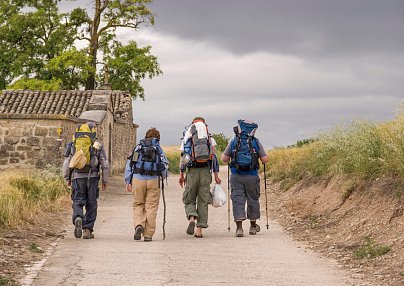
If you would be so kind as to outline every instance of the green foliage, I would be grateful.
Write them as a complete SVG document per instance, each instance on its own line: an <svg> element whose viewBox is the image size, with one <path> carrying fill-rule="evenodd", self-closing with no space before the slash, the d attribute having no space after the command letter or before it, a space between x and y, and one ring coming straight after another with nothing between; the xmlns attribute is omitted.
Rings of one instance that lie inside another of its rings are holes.
<svg viewBox="0 0 404 286"><path fill-rule="evenodd" d="M8 86L7 85L7 89L14 90L22 89L23 90L27 89L36 90L49 90L51 91L56 90L60 90L62 87L62 79L43 80L32 78L23 78Z"/></svg>
<svg viewBox="0 0 404 286"><path fill-rule="evenodd" d="M31 252L38 253L43 253L44 251L35 243L31 243L29 248Z"/></svg>
<svg viewBox="0 0 404 286"><path fill-rule="evenodd" d="M15 286L18 284L10 278L5 276L0 276L0 286Z"/></svg>
<svg viewBox="0 0 404 286"><path fill-rule="evenodd" d="M105 60L110 72L110 82L113 89L120 90L126 90L130 92L133 97L137 97L144 98L144 90L141 84L141 80L147 78L152 78L162 73L161 71L156 57L150 54L150 46L139 48L135 41L130 41L126 46L116 42L113 48L112 55Z"/></svg>
<svg viewBox="0 0 404 286"><path fill-rule="evenodd" d="M95 69L90 65L90 59L84 50L79 51L75 48L71 49L63 52L59 55L51 59L45 67L53 78L57 78L61 80L61 89L77 89L81 86L85 85L86 80L90 75L95 73Z"/></svg>
<svg viewBox="0 0 404 286"><path fill-rule="evenodd" d="M363 240L363 244L357 249L354 251L354 255L358 258L362 259L363 258L372 258L377 257L383 255L387 253L391 250L390 246L382 245L377 245L373 240L373 239L368 236L365 236Z"/></svg>
<svg viewBox="0 0 404 286"><path fill-rule="evenodd" d="M72 46L77 28L65 22L66 14L59 13L57 0L42 0L34 1L22 0L20 1L7 1L0 6L0 15L8 15L0 18L0 72L0 89L4 89L8 85L16 79L20 77L29 78L34 78L42 80L51 80L51 77L44 68L46 63L65 49Z"/></svg>
<svg viewBox="0 0 404 286"><path fill-rule="evenodd" d="M60 13L58 6L60 0L2 0L0 4L0 89L10 88L43 90L68 89L77 89L84 86L88 89L94 89L96 85L96 76L97 64L109 64L112 70L111 83L114 89L129 91L133 97L144 97L144 91L140 83L141 79L155 77L161 73L156 57L150 54L150 47L139 48L134 41L125 46L117 40L116 32L117 28L127 28L136 30L145 25L154 25L154 16L147 6L152 0L112 0L108 1L92 0L94 11L88 11L82 8L75 8L68 13ZM75 50L74 45L77 40L87 41L88 47L81 51ZM97 62L97 58L102 58L104 62ZM120 59L121 55L126 61Z"/></svg>
<svg viewBox="0 0 404 286"><path fill-rule="evenodd" d="M226 137L223 133L219 133L217 134L212 134L212 136L215 140L217 144L216 147L217 151L220 152L224 152L229 142L230 138Z"/></svg>

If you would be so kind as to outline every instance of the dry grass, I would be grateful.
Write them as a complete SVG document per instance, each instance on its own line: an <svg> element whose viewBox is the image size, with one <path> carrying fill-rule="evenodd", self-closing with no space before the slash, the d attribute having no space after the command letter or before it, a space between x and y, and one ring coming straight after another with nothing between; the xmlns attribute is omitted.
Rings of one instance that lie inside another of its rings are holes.
<svg viewBox="0 0 404 286"><path fill-rule="evenodd" d="M12 227L17 226L25 222L34 222L36 217L44 212L60 210L66 206L68 199L68 190L64 183L63 179L58 175L50 171L40 171L29 169L31 170L8 170L0 172L0 226L5 227Z"/></svg>
<svg viewBox="0 0 404 286"><path fill-rule="evenodd" d="M162 146L162 148L164 151L169 161L169 171L172 173L174 173L178 174L179 172L180 152L180 146Z"/></svg>
<svg viewBox="0 0 404 286"><path fill-rule="evenodd" d="M404 181L404 105L392 121L380 124L376 124L368 121L356 121L347 126L340 126L327 133L320 134L315 141L302 147L286 148L275 149L270 152L270 158L269 166L270 174L274 180L278 181L288 179L296 182L307 176L337 175L346 174L367 179L374 179L384 176L390 176Z"/></svg>

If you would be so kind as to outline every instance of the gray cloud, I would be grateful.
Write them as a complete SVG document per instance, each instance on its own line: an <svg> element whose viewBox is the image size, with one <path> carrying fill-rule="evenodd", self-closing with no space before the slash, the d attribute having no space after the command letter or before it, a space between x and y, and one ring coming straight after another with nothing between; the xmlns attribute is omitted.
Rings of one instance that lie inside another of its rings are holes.
<svg viewBox="0 0 404 286"><path fill-rule="evenodd" d="M232 135L232 129L238 118L251 118L260 125L257 134L266 147L293 144L296 140L313 136L319 131L329 129L336 124L342 124L356 118L368 118L374 120L386 120L393 117L393 111L404 98L402 83L404 79L404 1L396 0L328 0L249 0L155 0L150 7L156 14L156 29L145 29L138 32L119 30L119 38L124 41L135 40L142 45L151 45L153 54L158 56L164 75L150 81L144 81L146 101L134 100L134 115L136 123L140 125L138 136L142 136L151 125L161 130L163 144L178 144L183 127L188 124L194 116L199 115L206 117L211 132ZM90 7L87 0L75 1L85 7Z"/></svg>
<svg viewBox="0 0 404 286"><path fill-rule="evenodd" d="M404 49L404 38L400 35L404 28L404 2L397 0L343 0L339 1L307 0L302 1L290 0L224 0L220 1L212 0L201 1L197 0L155 0L151 7L157 15L156 20L159 30L186 38L191 38L197 40L206 40L236 53L246 53L270 50L275 53L286 54L294 54L317 57L343 57L347 55L357 56L366 53L388 52L394 54L402 54Z"/></svg>

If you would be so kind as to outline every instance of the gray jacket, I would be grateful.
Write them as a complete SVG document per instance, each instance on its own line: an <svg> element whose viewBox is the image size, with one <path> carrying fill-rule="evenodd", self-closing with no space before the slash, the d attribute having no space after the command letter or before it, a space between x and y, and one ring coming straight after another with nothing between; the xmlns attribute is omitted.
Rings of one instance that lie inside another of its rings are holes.
<svg viewBox="0 0 404 286"><path fill-rule="evenodd" d="M109 163L103 146L98 150L96 152L96 156L98 160L98 164L97 168L92 169L90 173L86 173L78 172L76 170L69 168L70 161L74 154L71 151L71 145L68 145L65 154L65 159L62 168L62 174L65 180L67 181L81 178L100 177L100 173L102 172L102 182L107 184L109 177Z"/></svg>

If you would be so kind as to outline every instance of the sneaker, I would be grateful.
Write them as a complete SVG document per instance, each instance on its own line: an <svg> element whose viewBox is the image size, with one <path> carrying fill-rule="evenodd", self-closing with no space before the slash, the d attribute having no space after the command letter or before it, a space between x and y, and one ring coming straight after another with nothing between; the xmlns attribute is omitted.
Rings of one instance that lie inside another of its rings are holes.
<svg viewBox="0 0 404 286"><path fill-rule="evenodd" d="M82 219L81 217L77 217L75 220L74 236L77 238L81 238L82 236Z"/></svg>
<svg viewBox="0 0 404 286"><path fill-rule="evenodd" d="M152 238L150 237L144 237L144 241L147 242L151 242L152 240Z"/></svg>
<svg viewBox="0 0 404 286"><path fill-rule="evenodd" d="M257 230L256 226L250 226L249 233L251 235L256 235L257 231Z"/></svg>
<svg viewBox="0 0 404 286"><path fill-rule="evenodd" d="M134 240L140 240L141 238L141 234L142 234L144 230L143 226L139 225L135 228Z"/></svg>
<svg viewBox="0 0 404 286"><path fill-rule="evenodd" d="M237 228L236 231L236 237L243 237L244 236L243 233L243 229L241 228Z"/></svg>
<svg viewBox="0 0 404 286"><path fill-rule="evenodd" d="M94 237L93 232L88 229L84 229L83 232L83 239L93 239Z"/></svg>

